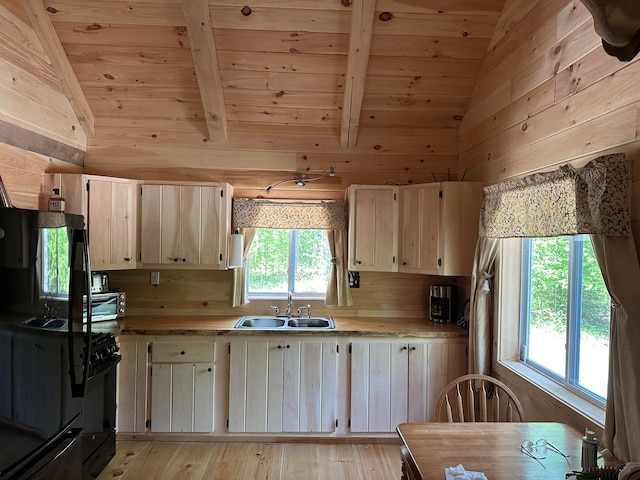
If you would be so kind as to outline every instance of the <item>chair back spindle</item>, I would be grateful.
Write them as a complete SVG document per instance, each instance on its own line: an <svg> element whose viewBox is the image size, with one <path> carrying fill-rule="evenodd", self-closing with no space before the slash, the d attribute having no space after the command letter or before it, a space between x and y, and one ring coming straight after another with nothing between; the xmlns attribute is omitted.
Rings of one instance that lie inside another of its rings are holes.
<svg viewBox="0 0 640 480"><path fill-rule="evenodd" d="M502 382L492 377L484 375L465 375L449 383L443 390L436 404L436 421L460 422L503 422L524 421L524 415L522 405L513 392Z"/></svg>

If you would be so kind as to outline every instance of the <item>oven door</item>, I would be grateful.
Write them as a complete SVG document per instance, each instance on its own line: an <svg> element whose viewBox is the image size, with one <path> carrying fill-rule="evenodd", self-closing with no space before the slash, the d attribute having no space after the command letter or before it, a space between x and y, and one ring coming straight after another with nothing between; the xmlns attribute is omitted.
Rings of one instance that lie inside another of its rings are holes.
<svg viewBox="0 0 640 480"><path fill-rule="evenodd" d="M61 434L43 447L39 455L35 456L29 465L25 466L25 469L18 473L13 474L9 472L6 477L10 479L49 480L68 480L81 478L81 441L80 443L81 432L81 428L69 428L61 432ZM4 474L1 478L5 478Z"/></svg>

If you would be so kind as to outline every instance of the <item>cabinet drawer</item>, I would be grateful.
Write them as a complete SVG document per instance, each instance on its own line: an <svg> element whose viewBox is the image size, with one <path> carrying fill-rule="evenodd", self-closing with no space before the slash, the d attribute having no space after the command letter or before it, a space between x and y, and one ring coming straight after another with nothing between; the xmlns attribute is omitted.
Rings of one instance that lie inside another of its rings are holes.
<svg viewBox="0 0 640 480"><path fill-rule="evenodd" d="M214 347L213 343L154 343L152 347L152 363L209 363L213 362L214 352Z"/></svg>

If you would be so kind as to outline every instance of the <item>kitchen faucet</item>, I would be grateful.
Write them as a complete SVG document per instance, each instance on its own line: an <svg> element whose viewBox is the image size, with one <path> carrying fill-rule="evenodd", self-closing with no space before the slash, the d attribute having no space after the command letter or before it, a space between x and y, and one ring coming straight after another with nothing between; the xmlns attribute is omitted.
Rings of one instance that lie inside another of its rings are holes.
<svg viewBox="0 0 640 480"><path fill-rule="evenodd" d="M288 319L291 315L292 296L292 292L290 290L288 293L287 301L286 314L286 315Z"/></svg>

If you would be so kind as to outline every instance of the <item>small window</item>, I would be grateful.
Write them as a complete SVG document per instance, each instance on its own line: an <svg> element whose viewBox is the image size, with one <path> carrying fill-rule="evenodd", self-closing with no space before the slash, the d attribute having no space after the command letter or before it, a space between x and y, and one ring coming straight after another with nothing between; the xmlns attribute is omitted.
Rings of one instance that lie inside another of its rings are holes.
<svg viewBox="0 0 640 480"><path fill-rule="evenodd" d="M65 227L59 228L44 229L42 236L42 293L54 297L69 295L69 284L70 280L69 275L70 270L69 266L70 252L69 232Z"/></svg>
<svg viewBox="0 0 640 480"><path fill-rule="evenodd" d="M610 299L589 238L585 235L565 237L523 239L521 337L521 360L575 391L599 403L604 403L607 394L610 318Z"/></svg>
<svg viewBox="0 0 640 480"><path fill-rule="evenodd" d="M288 292L309 298L324 298L330 274L331 258L326 231L320 230L303 230L257 229L249 251L248 264L247 290L250 298L277 298L286 296Z"/></svg>

